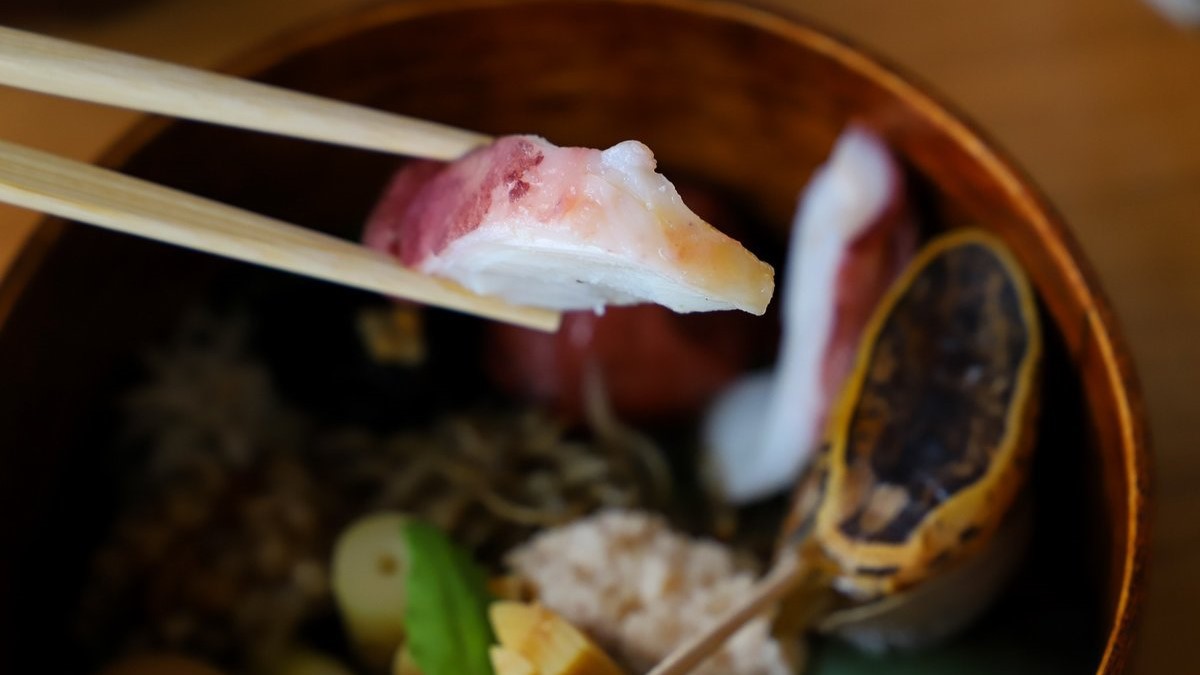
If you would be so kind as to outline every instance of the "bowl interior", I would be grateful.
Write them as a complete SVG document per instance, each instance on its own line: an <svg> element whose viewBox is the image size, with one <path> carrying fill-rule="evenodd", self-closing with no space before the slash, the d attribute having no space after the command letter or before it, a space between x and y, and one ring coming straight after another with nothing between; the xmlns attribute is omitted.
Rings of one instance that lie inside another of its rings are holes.
<svg viewBox="0 0 1200 675"><path fill-rule="evenodd" d="M715 190L735 209L752 249L778 266L798 192L848 120L865 121L885 135L909 165L923 210L934 228L980 225L1003 236L1026 266L1039 292L1049 334L1045 390L1034 482L1037 515L1033 550L1017 584L974 633L1055 654L1058 672L1096 672L1115 633L1126 630L1131 479L1111 414L1114 383L1094 366L1095 314L1073 258L1074 250L1038 199L987 146L930 99L845 45L809 28L745 8L678 2L456 2L392 4L294 36L259 55L241 71L275 84L497 134L534 131L558 143L602 147L633 137L654 148L664 174ZM212 301L250 306L270 336L271 362L286 393L321 415L353 417L360 424L403 424L464 397L466 371L421 382L408 407L380 401L380 376L346 354L353 309L377 298L80 226L49 221L0 291L0 398L1 540L13 543L0 568L4 629L0 653L19 669L79 673L87 658L71 648L69 617L87 568L86 560L112 516L120 490L113 441L120 433L119 394L142 374L139 355L164 340L187 307ZM109 157L123 172L353 239L397 158L189 123L147 123ZM468 318L439 317L459 353L478 351Z"/></svg>

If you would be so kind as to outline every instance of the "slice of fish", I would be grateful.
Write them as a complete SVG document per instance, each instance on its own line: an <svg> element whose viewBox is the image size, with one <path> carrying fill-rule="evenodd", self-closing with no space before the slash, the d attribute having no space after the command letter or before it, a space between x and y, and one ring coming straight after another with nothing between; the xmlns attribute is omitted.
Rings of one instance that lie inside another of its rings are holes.
<svg viewBox="0 0 1200 675"><path fill-rule="evenodd" d="M817 170L803 194L794 222L782 295L782 335L778 362L772 371L751 374L738 380L716 400L707 417L704 435L710 474L716 488L733 503L751 502L791 488L820 440L829 409L850 371L862 331L877 302L915 253L918 231L906 197L902 171L881 139L862 126L851 125L841 134L827 162Z"/></svg>
<svg viewBox="0 0 1200 675"><path fill-rule="evenodd" d="M515 303L561 310L601 309L605 306L652 302L682 313L734 309L762 315L774 291L774 269L689 210L667 178L656 172L655 156L639 141L625 141L605 150L555 146L540 137L507 136L452 163L411 162L399 171L369 220L364 238L367 245L394 254L403 264L454 281L478 293L498 296Z"/></svg>
<svg viewBox="0 0 1200 675"><path fill-rule="evenodd" d="M497 322L487 330L487 367L492 380L506 393L547 406L567 422L585 419L587 383L593 368L603 381L606 395L618 418L632 424L659 422L665 419L695 419L726 386L748 367L753 356L754 324L761 319L733 313L679 315L657 305L612 308L600 317L589 311L565 312L559 332L554 335Z"/></svg>

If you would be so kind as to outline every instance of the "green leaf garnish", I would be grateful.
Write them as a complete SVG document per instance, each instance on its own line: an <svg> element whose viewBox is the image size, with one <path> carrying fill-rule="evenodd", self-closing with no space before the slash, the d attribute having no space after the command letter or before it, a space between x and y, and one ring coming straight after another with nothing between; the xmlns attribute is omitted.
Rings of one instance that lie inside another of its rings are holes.
<svg viewBox="0 0 1200 675"><path fill-rule="evenodd" d="M425 523L414 521L405 525L402 532L409 554L405 623L407 628L407 646L414 661L424 675L494 675L487 650L495 642L487 614L490 601L484 573L465 552L436 528Z"/></svg>

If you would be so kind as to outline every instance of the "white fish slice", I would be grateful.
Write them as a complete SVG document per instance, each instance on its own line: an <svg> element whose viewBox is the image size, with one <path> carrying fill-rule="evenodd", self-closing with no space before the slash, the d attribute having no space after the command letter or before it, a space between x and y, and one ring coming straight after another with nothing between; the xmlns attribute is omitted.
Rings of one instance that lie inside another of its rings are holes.
<svg viewBox="0 0 1200 675"><path fill-rule="evenodd" d="M715 401L706 421L704 434L710 472L722 494L733 503L750 502L788 489L808 462L821 435L827 411L851 369L860 334L878 300L916 250L917 227L907 207L902 172L882 141L864 127L851 126L840 136L827 163L818 169L805 191L793 225L783 295L781 344L778 361L773 371L752 374L737 381Z"/></svg>
<svg viewBox="0 0 1200 675"><path fill-rule="evenodd" d="M480 294L496 296L524 305L561 310L600 309L605 306L654 302L679 312L737 309L762 315L774 291L774 271L742 246L701 219L684 204L672 184L658 172L651 150L637 141L626 141L606 150L557 147L536 136L508 136L451 164L415 161L400 169L368 223L364 241L370 246L396 255L408 267L454 281Z"/></svg>

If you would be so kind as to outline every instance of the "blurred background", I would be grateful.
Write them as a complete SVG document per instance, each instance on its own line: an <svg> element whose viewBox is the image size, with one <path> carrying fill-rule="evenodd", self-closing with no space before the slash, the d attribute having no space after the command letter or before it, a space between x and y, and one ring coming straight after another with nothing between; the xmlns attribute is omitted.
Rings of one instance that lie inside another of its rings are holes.
<svg viewBox="0 0 1200 675"><path fill-rule="evenodd" d="M1194 398L1200 385L1200 22L1200 11L1191 0L1008 0L1000 4L945 0L757 0L808 17L876 51L925 82L973 119L1035 178L1076 233L1114 303L1138 363L1152 422L1156 463L1154 541L1150 588L1134 673L1194 673L1200 626L1194 615L1200 603L1200 461ZM0 4L0 23L191 65L216 67L269 35L370 0L6 0ZM0 88L0 137L83 160L93 159L136 119L136 114ZM36 220L35 214L0 206L0 271L5 268Z"/></svg>

